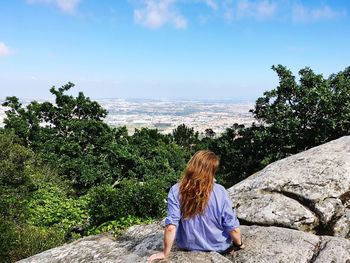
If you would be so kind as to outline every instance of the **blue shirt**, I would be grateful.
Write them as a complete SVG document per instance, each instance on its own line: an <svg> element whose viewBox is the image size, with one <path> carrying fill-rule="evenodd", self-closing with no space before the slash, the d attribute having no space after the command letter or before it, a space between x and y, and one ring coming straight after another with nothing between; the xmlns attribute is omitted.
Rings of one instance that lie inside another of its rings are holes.
<svg viewBox="0 0 350 263"><path fill-rule="evenodd" d="M223 251L229 248L232 242L229 232L239 227L240 224L232 207L232 203L227 191L224 187L215 183L211 194L204 215L198 215L189 219L185 219L181 218L179 195L179 184L175 184L170 190L168 196L168 213L165 221L165 225L171 224L176 226L176 243L179 248L188 250L211 251Z"/></svg>

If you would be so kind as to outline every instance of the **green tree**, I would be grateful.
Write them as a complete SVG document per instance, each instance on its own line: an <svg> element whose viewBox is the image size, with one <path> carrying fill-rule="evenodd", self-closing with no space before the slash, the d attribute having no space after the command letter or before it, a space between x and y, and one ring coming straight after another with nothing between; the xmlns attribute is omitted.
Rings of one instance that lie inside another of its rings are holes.
<svg viewBox="0 0 350 263"><path fill-rule="evenodd" d="M185 124L181 124L174 129L172 133L172 137L173 137L175 142L179 145L183 147L187 147L188 148L198 143L199 141L199 133L194 131L194 129L186 126Z"/></svg>
<svg viewBox="0 0 350 263"><path fill-rule="evenodd" d="M299 71L300 78L297 82L295 76L286 67L279 65L271 67L279 76L279 85L270 91L266 91L262 97L258 98L252 112L257 122L248 127L241 126L236 124L229 128L218 138L211 141L207 146L221 156L221 167L218 173L218 179L227 187L240 181L272 162L337 138L350 134L350 67L325 79L321 74L316 74L309 68L305 68Z"/></svg>
<svg viewBox="0 0 350 263"><path fill-rule="evenodd" d="M11 96L13 97L7 97L5 102L1 105L10 108L5 112L7 116L4 121L6 129L11 131L15 134L22 140L22 144L28 146L40 137L39 133L40 129L40 105L38 102L34 101L27 106L26 109L22 107L22 105L17 97Z"/></svg>
<svg viewBox="0 0 350 263"><path fill-rule="evenodd" d="M206 129L205 130L205 136L209 138L214 138L216 134L213 130L214 129L208 128Z"/></svg>
<svg viewBox="0 0 350 263"><path fill-rule="evenodd" d="M75 85L70 83L59 88L52 87L50 91L55 97L55 103L47 102L39 103L35 101L32 102L24 108L16 97L7 97L3 105L10 108L6 111L7 117L5 120L5 129L14 131L23 141L25 145L29 145L33 150L41 155L42 159L59 171L59 173L72 181L78 193L83 193L90 187L99 183L112 181L109 164L105 161L109 153L108 146L115 141L115 135L112 129L102 120L108 113L97 102L92 101L81 92L75 97L65 94L68 91Z"/></svg>
<svg viewBox="0 0 350 263"><path fill-rule="evenodd" d="M299 71L300 79L297 83L291 71L284 67L279 65L271 67L278 74L279 80L279 85L274 89L264 93L264 96L257 99L255 107L252 111L255 117L261 123L267 126L276 151L281 152L283 156L295 153L340 137L350 133L350 66L341 72L331 75L327 80L321 74L316 74L309 68L305 68Z"/></svg>
<svg viewBox="0 0 350 263"><path fill-rule="evenodd" d="M9 134L1 132L0 135L0 262L6 262L10 261L10 254L17 241L18 237L16 228L20 225L24 224L27 216L28 216L28 210L26 205L30 197L33 186L31 178L28 172L28 166L32 160L33 156L32 152L18 143L19 139L13 134Z"/></svg>

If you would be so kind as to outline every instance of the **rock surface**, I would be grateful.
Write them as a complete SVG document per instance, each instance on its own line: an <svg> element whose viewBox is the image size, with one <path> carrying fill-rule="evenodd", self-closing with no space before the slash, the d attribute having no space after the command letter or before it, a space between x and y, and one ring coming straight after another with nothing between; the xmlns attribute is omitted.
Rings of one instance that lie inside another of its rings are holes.
<svg viewBox="0 0 350 263"><path fill-rule="evenodd" d="M232 262L243 263L258 262L265 263L278 263L282 262L295 263L307 263L311 262L324 263L334 262L335 263L346 263L350 261L350 240L340 238L325 236L318 236L308 233L300 231L277 227L242 226L242 231L246 248L245 250L237 251L230 255L224 255L214 252L207 253L203 252L191 252L177 251L175 248L170 257L166 262L207 262L228 263ZM163 228L161 223L156 224L133 226L121 237L117 240L108 234L88 237L81 239L69 244L46 251L42 253L20 261L20 263L32 263L36 262L40 263L103 262L127 263L146 262L148 256L153 252L162 249Z"/></svg>
<svg viewBox="0 0 350 263"><path fill-rule="evenodd" d="M245 225L278 226L312 232L318 234L324 234L350 238L350 135L341 138L270 164L265 168L229 189L230 195L239 217Z"/></svg>
<svg viewBox="0 0 350 263"><path fill-rule="evenodd" d="M246 263L255 262L278 263L283 262L294 263L350 263L350 240L342 237L350 237L350 136L347 136L271 164L264 169L229 189L230 195L242 224L242 232L246 249L225 255L214 252L207 253L201 252L189 252L179 251L175 248L166 262L214 262L223 263L228 262ZM147 258L151 253L161 250L163 241L163 221L154 224L134 226L128 229L121 238L117 239L107 234L87 237L66 245L49 250L20 261L22 263L40 262L44 263L93 262L146 262Z"/></svg>

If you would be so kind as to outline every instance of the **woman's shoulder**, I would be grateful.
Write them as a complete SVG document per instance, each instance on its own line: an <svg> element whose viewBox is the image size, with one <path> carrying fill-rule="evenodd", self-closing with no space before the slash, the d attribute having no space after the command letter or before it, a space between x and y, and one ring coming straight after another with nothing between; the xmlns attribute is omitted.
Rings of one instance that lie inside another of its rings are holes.
<svg viewBox="0 0 350 263"><path fill-rule="evenodd" d="M173 193L177 192L175 193L179 192L179 185L180 187L179 183L177 183L171 186L173 187L170 188L170 192L175 192Z"/></svg>
<svg viewBox="0 0 350 263"><path fill-rule="evenodd" d="M174 189L179 188L179 182L173 185L172 186L171 188Z"/></svg>
<svg viewBox="0 0 350 263"><path fill-rule="evenodd" d="M221 195L219 196L224 196L228 195L228 193L225 187L217 183L214 183L214 187L213 190L215 193Z"/></svg>
<svg viewBox="0 0 350 263"><path fill-rule="evenodd" d="M226 191L226 188L220 184L219 184L215 182L214 183L214 189L216 189L222 191Z"/></svg>

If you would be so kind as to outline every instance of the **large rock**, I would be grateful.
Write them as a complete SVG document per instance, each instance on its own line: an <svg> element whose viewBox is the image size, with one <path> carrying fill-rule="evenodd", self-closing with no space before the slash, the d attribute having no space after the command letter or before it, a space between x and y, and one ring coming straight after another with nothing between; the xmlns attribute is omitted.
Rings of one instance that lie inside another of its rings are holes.
<svg viewBox="0 0 350 263"><path fill-rule="evenodd" d="M335 263L346 263L350 261L350 241L346 239L326 236L318 236L308 233L300 231L277 227L242 226L242 231L246 248L247 249L235 252L231 255L221 255L215 252L206 253L202 252L187 252L174 250L167 262L185 263L190 262L207 262L228 263L232 262L243 263L257 262L276 263L284 262L293 263L307 263L311 262L324 263L334 262ZM155 251L161 250L162 244L163 230L161 224L153 224L149 225L141 225L132 227L120 238L116 240L108 234L88 237L63 246L52 249L18 262L23 263L53 263L96 262L112 262L116 263L127 262L133 263L140 262L145 262L148 256Z"/></svg>
<svg viewBox="0 0 350 263"><path fill-rule="evenodd" d="M347 136L270 164L266 168L228 189L241 222L248 225L277 226L313 232L319 234L324 234L349 238L350 234L350 136Z"/></svg>

